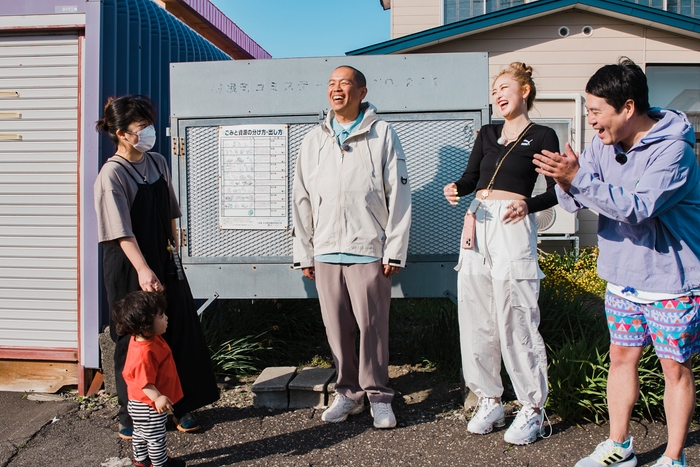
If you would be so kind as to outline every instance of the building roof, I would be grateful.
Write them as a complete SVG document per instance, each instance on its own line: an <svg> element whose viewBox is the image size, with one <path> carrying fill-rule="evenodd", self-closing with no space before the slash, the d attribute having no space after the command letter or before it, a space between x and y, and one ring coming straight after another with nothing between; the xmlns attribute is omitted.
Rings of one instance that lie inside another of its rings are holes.
<svg viewBox="0 0 700 467"><path fill-rule="evenodd" d="M504 26L518 23L540 17L571 10L578 10L616 18L650 27L700 39L700 20L690 17L622 0L539 0L518 6L496 11L457 22L448 24L347 52L346 55L365 55L409 52L435 44L454 40Z"/></svg>
<svg viewBox="0 0 700 467"><path fill-rule="evenodd" d="M234 59L262 59L271 58L271 55L260 46L214 5L208 0L154 0L173 15L181 19L182 21Z"/></svg>

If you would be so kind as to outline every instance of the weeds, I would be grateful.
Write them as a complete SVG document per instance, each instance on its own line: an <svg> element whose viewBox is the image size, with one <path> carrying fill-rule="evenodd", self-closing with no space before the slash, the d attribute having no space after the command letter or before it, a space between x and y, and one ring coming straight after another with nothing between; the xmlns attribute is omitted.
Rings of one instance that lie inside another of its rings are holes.
<svg viewBox="0 0 700 467"><path fill-rule="evenodd" d="M268 366L292 365L299 366L319 355L330 355L325 339L325 335L317 300L217 300L202 315L202 327L208 345L212 353L212 361L215 373L220 375L241 376L255 373Z"/></svg>

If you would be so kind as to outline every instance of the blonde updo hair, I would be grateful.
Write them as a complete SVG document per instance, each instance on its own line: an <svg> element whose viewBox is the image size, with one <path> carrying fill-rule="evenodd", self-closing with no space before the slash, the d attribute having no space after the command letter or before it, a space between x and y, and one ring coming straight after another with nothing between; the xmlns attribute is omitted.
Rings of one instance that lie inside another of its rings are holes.
<svg viewBox="0 0 700 467"><path fill-rule="evenodd" d="M519 83L522 89L529 86L530 91L527 98L527 111L531 110L536 96L536 88L532 76L533 68L521 62L512 62L509 66L501 71L494 79L492 86L499 77L505 74L511 75L515 81Z"/></svg>

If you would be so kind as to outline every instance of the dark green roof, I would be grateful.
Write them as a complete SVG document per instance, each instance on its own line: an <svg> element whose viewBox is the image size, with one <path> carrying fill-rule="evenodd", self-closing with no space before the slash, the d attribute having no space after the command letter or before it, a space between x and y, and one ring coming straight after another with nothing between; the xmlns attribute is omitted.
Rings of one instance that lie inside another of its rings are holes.
<svg viewBox="0 0 700 467"><path fill-rule="evenodd" d="M700 20L654 8L620 0L538 0L533 2L493 12L437 27L351 51L345 55L364 55L397 53L426 46L432 43L453 39L493 28L500 25L517 23L530 19L572 9L578 9L620 18L662 29L700 37Z"/></svg>

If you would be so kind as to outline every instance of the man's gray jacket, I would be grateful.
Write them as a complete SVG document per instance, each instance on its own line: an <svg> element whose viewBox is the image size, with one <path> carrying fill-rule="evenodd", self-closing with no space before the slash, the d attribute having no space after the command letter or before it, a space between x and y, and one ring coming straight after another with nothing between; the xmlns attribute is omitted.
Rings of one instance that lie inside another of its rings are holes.
<svg viewBox="0 0 700 467"><path fill-rule="evenodd" d="M297 160L293 188L293 244L294 266L298 268L312 267L314 255L333 253L347 253L382 258L383 264L405 267L411 220L411 197L405 159L398 137L391 126L377 117L375 107L368 103L362 103L364 114L361 123L340 147L330 125L335 113L331 110L323 123L309 132L303 140Z"/></svg>

